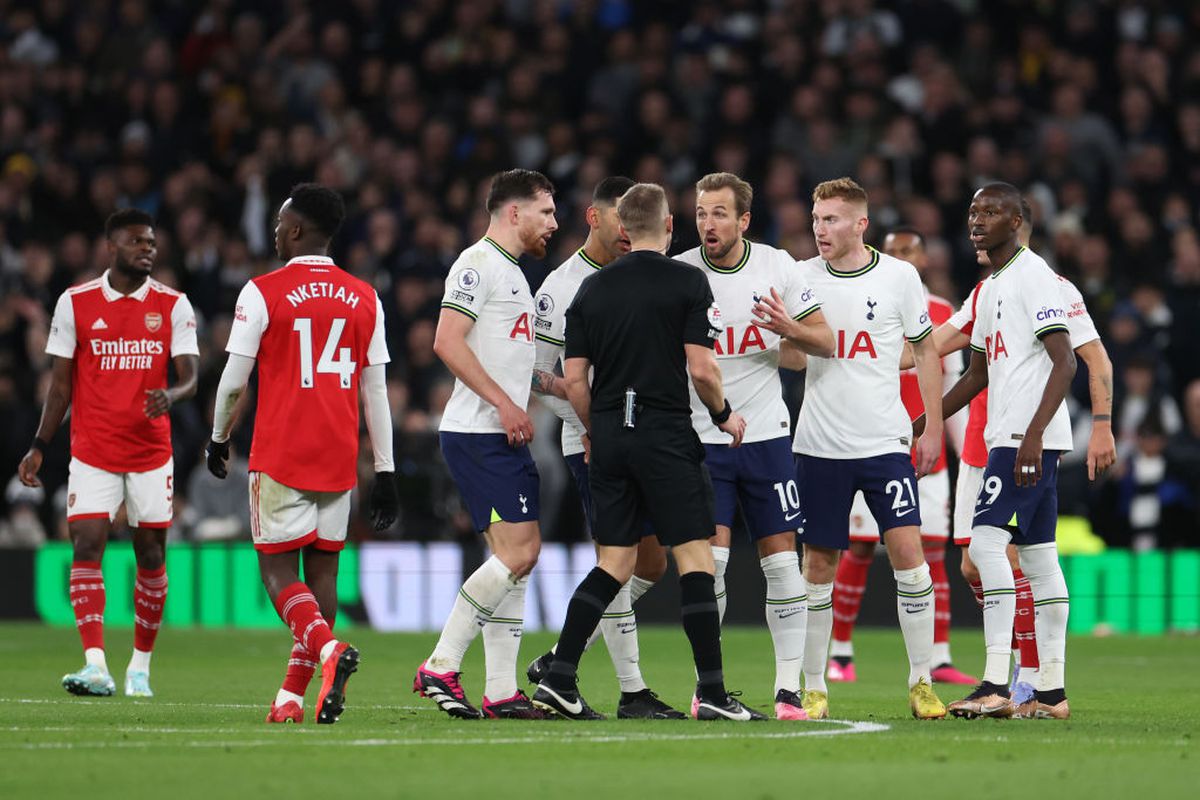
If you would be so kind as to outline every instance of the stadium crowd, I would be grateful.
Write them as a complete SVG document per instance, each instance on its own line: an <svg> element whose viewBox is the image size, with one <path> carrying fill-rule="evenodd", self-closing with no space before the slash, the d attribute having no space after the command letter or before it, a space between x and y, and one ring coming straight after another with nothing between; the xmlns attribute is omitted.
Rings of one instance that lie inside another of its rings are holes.
<svg viewBox="0 0 1200 800"><path fill-rule="evenodd" d="M235 297L247 279L277 266L271 234L276 207L294 183L314 179L343 192L352 213L334 248L338 264L374 284L384 301L392 360L388 375L404 514L387 536L419 539L469 536L471 526L438 459L435 426L454 382L432 351L436 317L446 269L485 227L482 196L491 173L514 166L541 170L556 183L559 225L546 260L526 264L532 288L584 241L586 201L599 178L617 173L666 186L677 217L675 251L695 246L693 181L709 170L737 172L757 188L750 235L805 259L816 254L809 221L809 192L818 181L851 174L870 191L873 243L895 224L914 225L929 243L928 287L957 304L980 276L964 227L972 189L992 178L1019 185L1035 207L1034 249L1080 286L1114 363L1119 464L1109 479L1089 487L1079 449L1059 479L1064 512L1086 515L1109 544L1140 547L1195 545L1200 471L1200 6L1132 2L1037 4L1023 2L734 0L682 3L659 0L354 0L344 3L116 0L0 2L0 477L0 546L65 537L66 427L46 451L45 491L23 488L13 476L36 428L49 362L44 354L50 311L63 289L98 274L104 217L121 206L135 206L155 216L160 250L154 278L187 293L198 315L201 357L199 397L173 409L178 537L203 540L248 536L245 480L217 484L200 466ZM547 539L581 539L583 529L558 452L553 414L536 414ZM1086 376L1081 367L1074 389L1078 440L1087 443ZM242 475L251 425L235 438ZM785 382L794 410L802 382ZM363 448L362 477L371 475L370 448Z"/></svg>

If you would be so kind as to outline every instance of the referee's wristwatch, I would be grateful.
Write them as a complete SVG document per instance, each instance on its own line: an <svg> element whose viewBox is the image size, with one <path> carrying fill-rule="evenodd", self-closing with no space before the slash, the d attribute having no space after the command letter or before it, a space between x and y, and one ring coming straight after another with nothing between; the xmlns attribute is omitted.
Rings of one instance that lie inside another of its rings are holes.
<svg viewBox="0 0 1200 800"><path fill-rule="evenodd" d="M713 423L718 426L726 422L730 417L732 413L732 408L727 398L721 411L714 413L710 412L710 417Z"/></svg>

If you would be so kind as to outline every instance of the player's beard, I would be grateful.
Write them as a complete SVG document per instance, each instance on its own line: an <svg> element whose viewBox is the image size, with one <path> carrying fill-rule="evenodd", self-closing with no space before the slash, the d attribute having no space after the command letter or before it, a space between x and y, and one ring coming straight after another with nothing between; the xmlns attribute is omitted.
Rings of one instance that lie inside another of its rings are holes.
<svg viewBox="0 0 1200 800"><path fill-rule="evenodd" d="M704 246L710 261L720 261L727 257L732 250L738 243L738 237L735 237L727 243L718 241L718 249L714 251L710 250L707 241Z"/></svg>
<svg viewBox="0 0 1200 800"><path fill-rule="evenodd" d="M542 235L535 235L528 237L522 236L522 241L525 252L534 257L540 259L545 257L547 253L547 243Z"/></svg>

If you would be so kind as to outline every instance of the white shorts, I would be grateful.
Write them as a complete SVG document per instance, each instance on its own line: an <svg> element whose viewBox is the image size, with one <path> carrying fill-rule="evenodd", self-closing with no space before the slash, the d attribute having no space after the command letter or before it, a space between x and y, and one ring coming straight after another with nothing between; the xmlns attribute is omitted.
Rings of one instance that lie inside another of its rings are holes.
<svg viewBox="0 0 1200 800"><path fill-rule="evenodd" d="M984 477L986 468L970 466L960 463L959 471L955 491L954 532L954 544L965 546L970 544L974 513Z"/></svg>
<svg viewBox="0 0 1200 800"><path fill-rule="evenodd" d="M261 552L274 553L295 550L311 545L321 550L339 552L345 546L351 503L351 491L323 492L298 490L279 483L264 472L249 472L249 485L251 533L255 549Z"/></svg>
<svg viewBox="0 0 1200 800"><path fill-rule="evenodd" d="M67 516L68 523L88 519L114 519L123 502L130 527L149 529L165 529L170 526L173 515L173 457L159 468L143 472L115 473L100 469L72 457L69 466Z"/></svg>
<svg viewBox="0 0 1200 800"><path fill-rule="evenodd" d="M936 473L924 476L918 480L919 509L922 521L921 530L922 539L945 539L949 537L949 478L946 469ZM869 542L878 542L880 537L878 526L870 511L863 495L861 491L855 493L849 523L850 541Z"/></svg>

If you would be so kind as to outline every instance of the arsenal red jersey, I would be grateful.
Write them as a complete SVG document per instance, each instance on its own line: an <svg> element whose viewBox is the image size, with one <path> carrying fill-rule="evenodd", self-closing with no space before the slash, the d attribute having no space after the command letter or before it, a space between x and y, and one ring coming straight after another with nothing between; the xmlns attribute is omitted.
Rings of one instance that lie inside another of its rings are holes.
<svg viewBox="0 0 1200 800"><path fill-rule="evenodd" d="M911 419L915 419L924 413L924 408L916 368L901 371L900 380L900 391L902 401ZM950 319L954 309L949 302L937 296L927 295L930 321L935 328ZM946 460L945 441L943 437L940 455L930 474L946 470Z"/></svg>
<svg viewBox="0 0 1200 800"><path fill-rule="evenodd" d="M167 388L168 360L179 355L198 355L195 315L186 296L154 280L146 280L139 289L127 296L113 290L107 270L101 277L67 290L57 301L45 352L72 360L71 455L96 468L115 473L144 472L163 466L172 456L169 415L148 419L143 408L147 390Z"/></svg>
<svg viewBox="0 0 1200 800"><path fill-rule="evenodd" d="M984 435L987 422L987 401L988 393L985 389L970 401L968 415L968 419L964 433L963 449L960 458L963 463L975 467L983 468L987 466L988 450ZM953 315L950 321L955 328L968 335L972 334L982 281L974 287L960 310Z"/></svg>
<svg viewBox="0 0 1200 800"><path fill-rule="evenodd" d="M364 366L388 363L382 307L373 287L336 266L330 258L306 255L248 283L239 296L227 352L258 359L258 400L249 467L295 489L310 491L347 491L357 484L356 464L359 446L359 376Z"/></svg>

